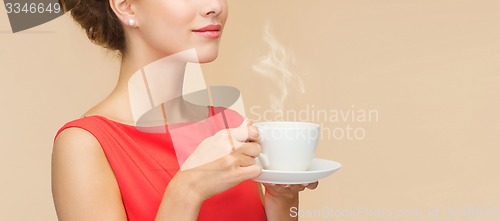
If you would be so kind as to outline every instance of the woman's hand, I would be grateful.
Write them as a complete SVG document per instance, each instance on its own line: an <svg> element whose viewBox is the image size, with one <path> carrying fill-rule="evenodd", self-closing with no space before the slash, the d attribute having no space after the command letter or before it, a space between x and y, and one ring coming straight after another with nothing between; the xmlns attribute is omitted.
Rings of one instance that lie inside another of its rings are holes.
<svg viewBox="0 0 500 221"><path fill-rule="evenodd" d="M299 193L307 188L312 190L316 189L319 183L317 180L316 182L307 184L298 184L288 185L276 184L264 184L265 190L264 204L268 221L283 220L298 220L298 217L293 217L291 213L291 209L294 208L298 209L299 201Z"/></svg>
<svg viewBox="0 0 500 221"><path fill-rule="evenodd" d="M253 130L251 121L245 121L242 125L237 128L220 131L215 135L204 140L182 166L181 169L170 182L166 190L157 216L157 220L196 220L200 208L203 201L212 196L222 192L246 180L260 176L262 169L260 166L255 164L255 158L261 152L261 148L259 144L255 142L244 142L248 140L258 140L258 132ZM228 147L228 143L233 142L229 147L235 147L234 151ZM179 214L178 211L185 211Z"/></svg>
<svg viewBox="0 0 500 221"><path fill-rule="evenodd" d="M187 176L188 183L193 184L192 188L197 191L203 201L204 200L216 194L224 191L248 179L254 178L260 175L262 168L255 163L255 158L261 153L261 146L256 142L246 142L249 141L258 141L259 137L258 131L253 125L252 120L246 119L241 125L235 128L218 131L215 135L204 140L188 158L182 166L180 176Z"/></svg>
<svg viewBox="0 0 500 221"><path fill-rule="evenodd" d="M183 171L197 167L214 161L229 154L236 149L244 145L246 141L258 141L258 130L253 126L253 122L247 118L240 126L233 128L218 131L216 134L203 140L189 156L181 166L180 170Z"/></svg>
<svg viewBox="0 0 500 221"><path fill-rule="evenodd" d="M192 190L196 191L201 200L205 200L213 195L220 193L242 182L256 177L260 175L262 168L255 163L255 157L260 153L261 149L259 143L245 143L237 149L229 154L221 158L210 163L187 170L179 172L174 178L174 179L178 178L186 181L185 184L190 186Z"/></svg>

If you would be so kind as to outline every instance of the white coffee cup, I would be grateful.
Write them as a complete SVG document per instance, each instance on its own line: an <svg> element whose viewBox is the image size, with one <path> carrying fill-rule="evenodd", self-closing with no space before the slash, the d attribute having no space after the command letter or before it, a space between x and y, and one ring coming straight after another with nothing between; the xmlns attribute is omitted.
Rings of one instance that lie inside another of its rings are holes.
<svg viewBox="0 0 500 221"><path fill-rule="evenodd" d="M260 139L260 144L262 148L262 153L257 157L263 169L281 171L303 171L307 170L314 157L316 151L321 125L307 122L258 122L253 124L258 128Z"/></svg>

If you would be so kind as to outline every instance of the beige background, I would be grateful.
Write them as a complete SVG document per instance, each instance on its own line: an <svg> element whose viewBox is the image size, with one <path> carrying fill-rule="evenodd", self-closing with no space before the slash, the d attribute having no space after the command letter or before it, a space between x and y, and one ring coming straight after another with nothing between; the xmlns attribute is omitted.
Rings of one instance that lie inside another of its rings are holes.
<svg viewBox="0 0 500 221"><path fill-rule="evenodd" d="M203 66L208 84L236 86L242 91L249 117L254 117L270 107L269 95L278 92L273 84L252 70L252 65L270 50L262 38L264 25L268 23L277 40L295 55L296 63L289 68L303 78L305 89L304 95L291 88L285 108L299 112L309 105L317 110L348 110L352 108L379 111L379 120L370 122L317 122L328 128L351 126L364 129L366 135L363 140L322 139L316 157L335 160L343 163L343 168L321 182L318 190L302 193L301 209L314 210L327 209L337 213L301 220L500 220L500 212L494 217L468 217L460 213L456 216L446 216L449 208L500 209L500 137L500 2L495 0L393 0L375 1L371 0L339 1L260 0L256 1L230 1L230 18L223 40L220 57L216 62ZM56 220L50 190L50 158L53 135L63 123L76 118L110 92L117 78L118 61L98 47L92 45L67 15L41 26L16 34L11 33L4 7L0 11L1 116L3 128L0 132L0 220ZM366 214L344 214L338 213L357 208L392 211L393 217L374 218ZM423 212L409 218L395 217L397 212L407 210ZM428 216L427 211L439 211L437 219ZM258 114L249 113L251 107L261 107Z"/></svg>

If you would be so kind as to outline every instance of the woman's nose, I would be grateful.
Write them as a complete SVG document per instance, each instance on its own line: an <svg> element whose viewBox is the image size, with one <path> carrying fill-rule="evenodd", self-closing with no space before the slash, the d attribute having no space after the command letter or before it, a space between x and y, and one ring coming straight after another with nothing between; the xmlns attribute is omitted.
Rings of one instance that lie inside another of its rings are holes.
<svg viewBox="0 0 500 221"><path fill-rule="evenodd" d="M218 16L224 10L224 6L223 1L226 1L224 0L202 0L202 4L201 11L202 16Z"/></svg>

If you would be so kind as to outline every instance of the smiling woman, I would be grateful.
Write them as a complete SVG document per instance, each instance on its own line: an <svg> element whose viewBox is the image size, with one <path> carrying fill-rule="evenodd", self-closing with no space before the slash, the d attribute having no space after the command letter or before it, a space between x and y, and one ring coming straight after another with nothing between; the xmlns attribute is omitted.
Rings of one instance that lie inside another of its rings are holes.
<svg viewBox="0 0 500 221"><path fill-rule="evenodd" d="M255 163L255 158L260 152L259 135L251 120L245 121L237 112L221 107L195 105L182 98L182 88L187 62L205 63L213 61L218 56L219 44L228 13L226 0L181 1L177 0L81 0L77 2L63 2L64 8L71 11L73 18L85 31L91 41L110 50L119 52L121 59L119 78L114 89L107 97L90 109L80 118L69 122L59 129L54 139L52 162L52 188L57 215L60 220L215 220L295 220L289 214L289 208L298 206L298 193L308 185L279 186L267 185L264 205L257 182L250 180L260 175L262 168ZM158 107L160 99L166 131L162 133L145 133L136 127L135 105L138 100ZM139 86L148 90L146 96L131 92L131 84L138 75L143 82ZM161 76L161 89L152 96L151 75ZM180 56L187 52L195 51L194 56ZM314 189L318 183L313 183L307 188ZM209 119L199 121L201 115Z"/></svg>

